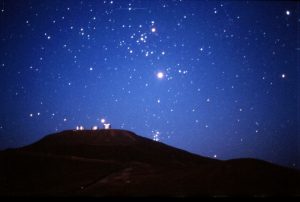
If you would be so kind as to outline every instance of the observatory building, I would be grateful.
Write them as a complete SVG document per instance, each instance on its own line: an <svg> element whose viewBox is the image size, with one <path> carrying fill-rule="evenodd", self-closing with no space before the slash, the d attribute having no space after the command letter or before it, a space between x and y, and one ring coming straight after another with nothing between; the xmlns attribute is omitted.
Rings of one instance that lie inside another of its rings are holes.
<svg viewBox="0 0 300 202"><path fill-rule="evenodd" d="M111 129L111 124L109 123L104 123L103 126L104 124L104 129L107 129L105 130L110 129Z"/></svg>
<svg viewBox="0 0 300 202"><path fill-rule="evenodd" d="M98 126L94 126L90 129L94 130L98 130Z"/></svg>
<svg viewBox="0 0 300 202"><path fill-rule="evenodd" d="M111 124L106 122L106 121L105 119L101 119L101 123L103 124L103 129L107 130L111 129ZM78 125L77 127L76 125L76 129L77 131L84 130L84 127L82 125ZM91 130L95 130L93 131L101 129L101 127L99 127L96 125L95 125L91 127Z"/></svg>

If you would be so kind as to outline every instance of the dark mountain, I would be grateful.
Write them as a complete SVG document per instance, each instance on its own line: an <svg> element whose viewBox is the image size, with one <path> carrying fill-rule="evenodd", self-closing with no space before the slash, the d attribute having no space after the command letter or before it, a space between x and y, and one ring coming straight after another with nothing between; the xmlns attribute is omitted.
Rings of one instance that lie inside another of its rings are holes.
<svg viewBox="0 0 300 202"><path fill-rule="evenodd" d="M0 196L8 196L33 196L147 196L233 196L240 195L247 196L300 195L300 171L253 159L239 159L223 161L203 157L145 138L139 136L131 132L122 130L107 130L87 131L67 131L50 135L31 145L17 149L11 149L0 152Z"/></svg>

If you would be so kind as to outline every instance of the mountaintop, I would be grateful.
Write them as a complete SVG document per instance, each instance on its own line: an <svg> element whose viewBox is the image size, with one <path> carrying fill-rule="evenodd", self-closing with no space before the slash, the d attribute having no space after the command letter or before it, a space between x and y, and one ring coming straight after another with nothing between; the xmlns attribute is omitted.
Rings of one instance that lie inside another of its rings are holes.
<svg viewBox="0 0 300 202"><path fill-rule="evenodd" d="M137 135L130 131L110 129L111 130L92 130L74 131L70 130L46 136L36 143L17 149L10 149L0 152L0 196L122 196L233 196L240 195L247 196L300 195L300 171L272 164L264 161L253 159L236 159L224 161L199 156Z"/></svg>

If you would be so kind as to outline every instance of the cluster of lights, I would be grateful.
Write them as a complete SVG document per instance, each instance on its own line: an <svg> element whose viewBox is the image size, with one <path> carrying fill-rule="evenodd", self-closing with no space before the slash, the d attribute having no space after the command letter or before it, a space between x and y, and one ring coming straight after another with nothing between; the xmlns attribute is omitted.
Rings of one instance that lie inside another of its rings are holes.
<svg viewBox="0 0 300 202"><path fill-rule="evenodd" d="M106 120L102 118L100 121L104 126L104 129L110 129L111 128L111 124L107 123L106 124ZM76 130L78 131L79 130L84 130L84 127L82 126L76 126ZM91 130L97 130L100 128L97 126L92 126Z"/></svg>
<svg viewBox="0 0 300 202"><path fill-rule="evenodd" d="M84 130L84 127L82 126L76 126L76 130Z"/></svg>
<svg viewBox="0 0 300 202"><path fill-rule="evenodd" d="M153 135L153 140L155 141L159 141L160 139L159 138L160 132L158 131L152 131Z"/></svg>

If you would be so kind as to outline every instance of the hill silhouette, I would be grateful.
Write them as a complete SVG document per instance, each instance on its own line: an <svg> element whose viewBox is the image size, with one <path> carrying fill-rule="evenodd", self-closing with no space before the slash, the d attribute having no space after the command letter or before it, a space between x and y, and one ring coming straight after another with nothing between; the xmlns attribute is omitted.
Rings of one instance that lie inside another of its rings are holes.
<svg viewBox="0 0 300 202"><path fill-rule="evenodd" d="M10 149L0 152L0 196L119 196L235 196L240 195L247 196L300 195L300 171L272 164L264 161L252 159L238 159L223 161L199 156L137 135L132 132L123 130L96 130L73 131L69 130L47 136L35 143L18 149Z"/></svg>

